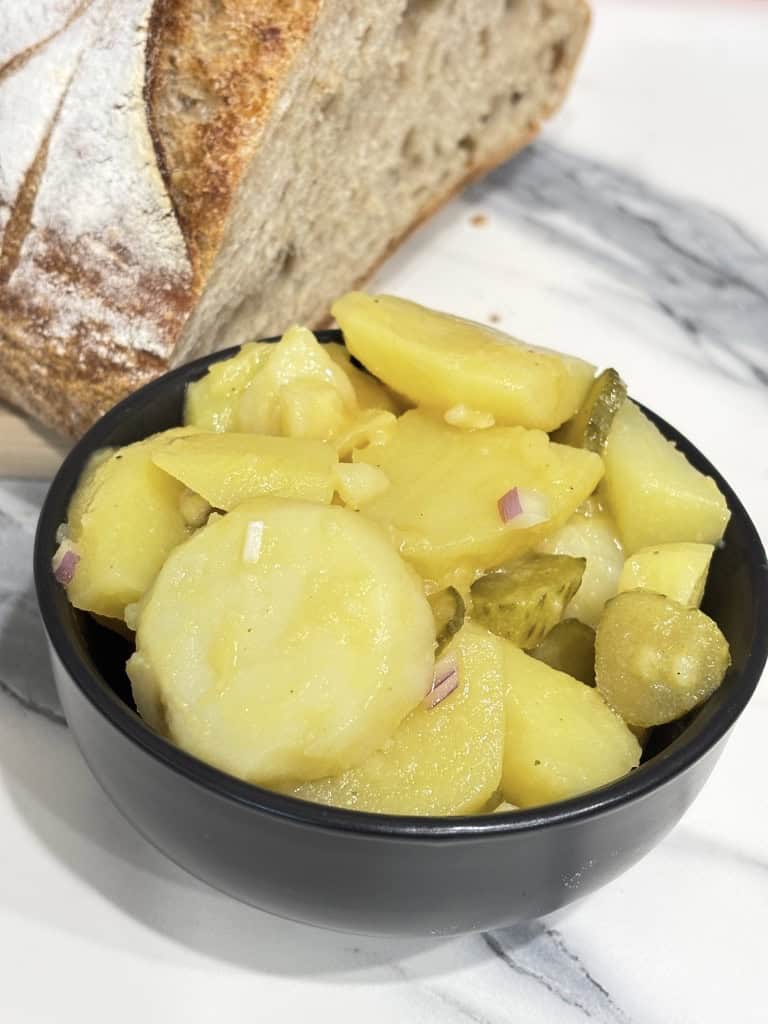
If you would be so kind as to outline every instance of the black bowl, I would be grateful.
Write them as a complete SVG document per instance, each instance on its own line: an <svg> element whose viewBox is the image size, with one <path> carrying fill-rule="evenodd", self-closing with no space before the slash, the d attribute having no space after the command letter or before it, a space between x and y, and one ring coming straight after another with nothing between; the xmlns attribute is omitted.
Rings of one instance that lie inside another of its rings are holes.
<svg viewBox="0 0 768 1024"><path fill-rule="evenodd" d="M734 492L704 456L668 424L649 415L696 467L714 478L726 497L732 514L723 545L713 557L705 607L721 626L731 645L733 666L719 691L680 727L657 731L650 757L628 777L578 798L509 816L462 818L417 818L368 814L311 804L242 782L192 757L152 732L135 713L123 667L127 651L121 640L72 608L50 570L57 526L65 520L68 502L87 458L96 448L132 442L181 422L185 384L202 376L212 362L228 357L234 350L193 362L142 388L105 415L72 450L51 485L39 522L35 552L36 587L60 698L70 727L94 775L123 814L159 849L199 878L241 900L282 916L342 930L399 935L447 935L497 927L546 914L608 882L648 852L685 812L711 772L729 732L751 696L764 666L768 641L768 577L765 554L755 528ZM339 332L323 332L321 340L342 340Z"/></svg>

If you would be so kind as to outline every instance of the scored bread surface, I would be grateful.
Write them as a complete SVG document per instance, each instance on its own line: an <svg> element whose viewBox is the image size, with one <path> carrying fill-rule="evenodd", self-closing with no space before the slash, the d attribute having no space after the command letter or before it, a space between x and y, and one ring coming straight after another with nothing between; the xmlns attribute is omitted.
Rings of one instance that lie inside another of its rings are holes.
<svg viewBox="0 0 768 1024"><path fill-rule="evenodd" d="M466 182L526 143L563 97L587 29L588 11L582 0L396 0L355 5L336 0L55 0L30 4L0 0L0 395L67 434L77 435L121 396L171 366L224 345L280 331L292 322L321 323L334 296L361 282L405 234Z"/></svg>

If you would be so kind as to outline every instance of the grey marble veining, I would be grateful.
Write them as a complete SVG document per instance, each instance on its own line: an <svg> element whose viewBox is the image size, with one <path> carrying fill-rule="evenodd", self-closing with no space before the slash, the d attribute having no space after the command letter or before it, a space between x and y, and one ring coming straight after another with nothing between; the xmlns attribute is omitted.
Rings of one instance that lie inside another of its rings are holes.
<svg viewBox="0 0 768 1024"><path fill-rule="evenodd" d="M606 164L540 141L466 192L466 199L513 221L521 221L553 245L571 252L580 261L599 266L619 283L634 290L643 301L649 301L679 326L681 342L694 347L696 356L738 380L768 385L768 247L728 216L701 203L666 192L633 175Z"/></svg>

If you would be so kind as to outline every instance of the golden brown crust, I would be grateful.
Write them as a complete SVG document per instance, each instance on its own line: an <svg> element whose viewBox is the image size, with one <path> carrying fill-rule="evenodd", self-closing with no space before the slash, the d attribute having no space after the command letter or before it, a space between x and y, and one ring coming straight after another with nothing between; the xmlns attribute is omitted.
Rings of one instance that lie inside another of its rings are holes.
<svg viewBox="0 0 768 1024"><path fill-rule="evenodd" d="M3 281L0 274L0 395L68 435L77 436L112 404L168 367L169 359L220 246L231 202L292 64L313 26L323 0L178 0L155 0L148 44L145 100L155 149L190 256L191 267L177 275L147 274L112 234L97 252L57 237L52 230L39 234L34 266L66 303L66 295L75 294L82 300L83 314L70 317L64 345L56 298L32 288L35 279ZM540 124L532 122L504 148L467 167L465 174L441 195L428 201L404 234L390 241L356 283L366 281L400 242L464 186L526 145L537 132ZM565 94L588 27L590 9L580 0L579 29L554 56L550 73L558 95L543 115L550 115ZM107 320L97 321L87 316L88 300L105 301L124 323L144 318L153 322L153 352L109 331ZM106 286L106 264L114 276L116 267L130 284L117 293ZM315 327L328 319L326 310L318 310ZM28 216L22 209L17 220L22 227Z"/></svg>
<svg viewBox="0 0 768 1024"><path fill-rule="evenodd" d="M323 0L303 0L290 4L278 0L156 0L150 25L145 96L150 127L158 157L191 257L196 283L204 279L217 253L234 196L291 65L313 27Z"/></svg>
<svg viewBox="0 0 768 1024"><path fill-rule="evenodd" d="M0 321L0 346L3 356L0 366L0 393L17 408L43 422L51 425L64 436L76 438L120 399L167 370L167 362L144 351L111 348L95 351L87 342L90 324L83 323L80 329L78 356L49 348L44 355L44 371L39 359L31 360L27 340L29 336L27 325L20 331L6 322Z"/></svg>

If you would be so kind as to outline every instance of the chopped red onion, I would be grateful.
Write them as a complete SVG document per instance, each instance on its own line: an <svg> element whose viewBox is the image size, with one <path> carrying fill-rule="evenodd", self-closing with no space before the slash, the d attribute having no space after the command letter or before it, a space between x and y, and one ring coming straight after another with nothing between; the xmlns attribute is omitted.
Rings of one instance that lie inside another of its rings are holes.
<svg viewBox="0 0 768 1024"><path fill-rule="evenodd" d="M431 686L424 700L424 705L428 710L435 707L455 690L459 683L459 672L457 662L453 656L448 656L436 664Z"/></svg>
<svg viewBox="0 0 768 1024"><path fill-rule="evenodd" d="M58 582L65 586L71 583L80 557L74 545L69 540L63 540L53 557L52 561L52 565L54 576Z"/></svg>
<svg viewBox="0 0 768 1024"><path fill-rule="evenodd" d="M538 525L550 519L549 501L547 496L536 491L515 486L503 495L498 501L499 514L503 522L516 529L522 529Z"/></svg>

